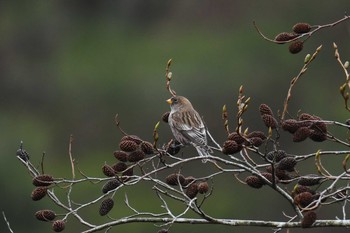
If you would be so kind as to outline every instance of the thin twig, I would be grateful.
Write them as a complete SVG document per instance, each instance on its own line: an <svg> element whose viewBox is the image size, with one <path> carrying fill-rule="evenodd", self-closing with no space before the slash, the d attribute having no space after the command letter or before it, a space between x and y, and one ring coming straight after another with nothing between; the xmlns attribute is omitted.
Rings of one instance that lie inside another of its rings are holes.
<svg viewBox="0 0 350 233"><path fill-rule="evenodd" d="M11 233L14 233L10 226L10 224L6 217L5 213L3 210L2 213L5 223L6 221L7 227Z"/></svg>

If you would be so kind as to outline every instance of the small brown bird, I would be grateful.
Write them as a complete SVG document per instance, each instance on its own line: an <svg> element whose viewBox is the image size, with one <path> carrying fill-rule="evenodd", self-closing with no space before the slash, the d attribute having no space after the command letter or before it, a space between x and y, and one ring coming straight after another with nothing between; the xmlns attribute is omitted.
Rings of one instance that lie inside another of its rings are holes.
<svg viewBox="0 0 350 233"><path fill-rule="evenodd" d="M198 112L194 109L192 105L188 99L182 96L174 96L166 101L170 104L171 110L168 120L169 125L176 140L182 144L182 145L186 145L190 144L195 147L199 155L204 157L208 156L211 151L207 144L207 131L205 126ZM202 161L205 162L205 160Z"/></svg>

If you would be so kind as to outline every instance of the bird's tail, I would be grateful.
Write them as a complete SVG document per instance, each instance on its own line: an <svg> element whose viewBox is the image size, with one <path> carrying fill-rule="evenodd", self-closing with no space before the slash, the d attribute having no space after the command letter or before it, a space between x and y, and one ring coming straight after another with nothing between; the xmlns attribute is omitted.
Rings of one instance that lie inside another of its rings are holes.
<svg viewBox="0 0 350 233"><path fill-rule="evenodd" d="M203 157L207 157L211 154L209 153L212 152L210 148L209 147L205 147L195 146L196 149L199 155ZM202 162L205 163L209 160L207 159L203 159Z"/></svg>

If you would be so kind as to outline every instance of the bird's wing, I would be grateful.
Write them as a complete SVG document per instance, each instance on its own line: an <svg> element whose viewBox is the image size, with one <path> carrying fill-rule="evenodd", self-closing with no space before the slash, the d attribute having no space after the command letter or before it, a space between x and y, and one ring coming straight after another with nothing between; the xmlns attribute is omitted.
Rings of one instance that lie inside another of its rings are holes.
<svg viewBox="0 0 350 233"><path fill-rule="evenodd" d="M203 122L201 118L197 112L183 112L183 114L180 114L176 112L172 114L172 123L174 128L180 132L182 136L188 140L188 142L191 142L199 146L206 146L207 144L206 130Z"/></svg>

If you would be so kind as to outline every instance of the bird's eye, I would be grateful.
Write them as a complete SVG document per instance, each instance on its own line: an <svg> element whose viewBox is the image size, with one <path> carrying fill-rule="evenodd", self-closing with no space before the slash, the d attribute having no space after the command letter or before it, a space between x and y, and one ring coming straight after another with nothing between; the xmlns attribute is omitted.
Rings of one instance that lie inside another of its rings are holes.
<svg viewBox="0 0 350 233"><path fill-rule="evenodd" d="M173 103L177 103L178 101L178 99L176 98L171 99L173 100Z"/></svg>

